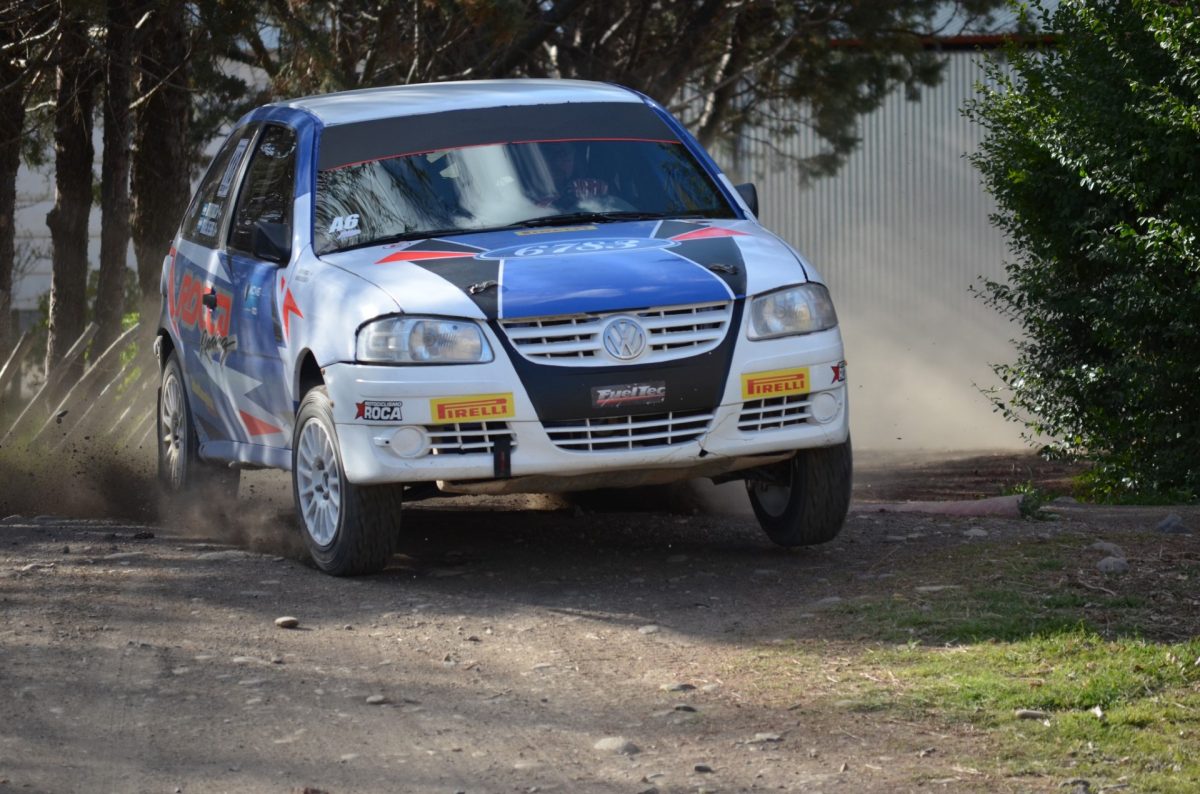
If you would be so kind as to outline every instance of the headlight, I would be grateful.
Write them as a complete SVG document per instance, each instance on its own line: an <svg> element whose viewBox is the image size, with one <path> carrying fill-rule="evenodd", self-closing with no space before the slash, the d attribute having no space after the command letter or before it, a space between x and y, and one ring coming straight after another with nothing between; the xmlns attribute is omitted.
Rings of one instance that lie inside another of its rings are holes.
<svg viewBox="0 0 1200 794"><path fill-rule="evenodd" d="M810 333L830 329L837 325L836 313L828 290L820 284L803 284L759 296L753 299L751 304L749 338L755 340Z"/></svg>
<svg viewBox="0 0 1200 794"><path fill-rule="evenodd" d="M477 363L490 362L493 358L491 349L477 324L469 320L456 320L426 317L401 316L374 321L362 326L357 335L356 357L359 362L411 364Z"/></svg>

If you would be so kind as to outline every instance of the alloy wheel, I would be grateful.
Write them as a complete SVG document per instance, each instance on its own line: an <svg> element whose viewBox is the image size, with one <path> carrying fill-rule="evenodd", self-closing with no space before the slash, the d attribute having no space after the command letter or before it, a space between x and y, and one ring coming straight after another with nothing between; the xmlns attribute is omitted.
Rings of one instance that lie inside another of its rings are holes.
<svg viewBox="0 0 1200 794"><path fill-rule="evenodd" d="M336 535L340 516L342 496L340 470L333 440L322 423L311 418L301 430L296 460L296 472L297 494L304 527L318 546L325 547L332 543Z"/></svg>

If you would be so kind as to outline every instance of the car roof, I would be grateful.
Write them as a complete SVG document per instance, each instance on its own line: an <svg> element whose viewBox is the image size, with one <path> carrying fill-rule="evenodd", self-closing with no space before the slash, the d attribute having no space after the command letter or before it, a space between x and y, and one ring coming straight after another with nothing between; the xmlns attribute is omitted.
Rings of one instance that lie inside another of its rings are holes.
<svg viewBox="0 0 1200 794"><path fill-rule="evenodd" d="M630 90L613 84L574 80L540 79L507 79L417 84L357 90L298 98L275 103L276 107L287 107L308 111L328 126L401 116L422 115L446 111L495 107L583 102L616 102L639 103L644 101L641 96Z"/></svg>

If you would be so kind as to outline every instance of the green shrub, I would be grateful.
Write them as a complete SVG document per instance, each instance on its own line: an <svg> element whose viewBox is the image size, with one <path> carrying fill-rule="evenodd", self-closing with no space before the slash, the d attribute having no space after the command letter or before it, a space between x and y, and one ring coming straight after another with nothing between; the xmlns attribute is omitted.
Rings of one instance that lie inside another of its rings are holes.
<svg viewBox="0 0 1200 794"><path fill-rule="evenodd" d="M1103 499L1193 499L1200 495L1200 106L1200 17L1194 4L1149 0L1118 2L1065 0L1053 11L1038 9L1043 28L1056 34L1054 43L1040 50L1009 50L1006 62L994 61L965 114L985 126L986 138L973 161L999 207L992 220L1006 233L1013 256L1004 283L985 281L980 291L984 301L1020 325L1016 361L993 367L1003 386L990 393L998 411L1028 427L1032 440L1095 460L1087 485Z"/></svg>

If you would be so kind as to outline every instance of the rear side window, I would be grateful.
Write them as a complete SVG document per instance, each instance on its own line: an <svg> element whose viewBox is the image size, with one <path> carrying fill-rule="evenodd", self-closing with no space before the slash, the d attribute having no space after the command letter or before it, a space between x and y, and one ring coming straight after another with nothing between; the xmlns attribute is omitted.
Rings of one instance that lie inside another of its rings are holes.
<svg viewBox="0 0 1200 794"><path fill-rule="evenodd" d="M270 125L265 128L253 154L239 195L229 240L229 248L250 252L254 225L259 222L290 224L294 194L296 137L294 131L285 127Z"/></svg>
<svg viewBox="0 0 1200 794"><path fill-rule="evenodd" d="M240 164L244 159L254 134L253 128L247 128L233 133L215 156L193 199L183 223L182 234L184 238L209 248L216 247L223 218L232 202L231 196L236 187L234 183Z"/></svg>

